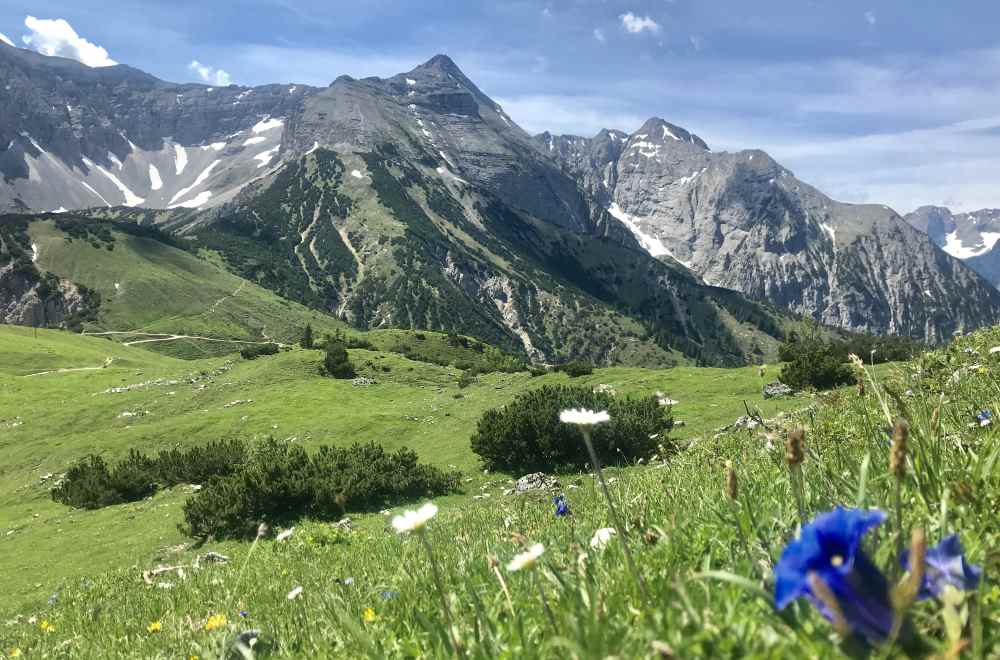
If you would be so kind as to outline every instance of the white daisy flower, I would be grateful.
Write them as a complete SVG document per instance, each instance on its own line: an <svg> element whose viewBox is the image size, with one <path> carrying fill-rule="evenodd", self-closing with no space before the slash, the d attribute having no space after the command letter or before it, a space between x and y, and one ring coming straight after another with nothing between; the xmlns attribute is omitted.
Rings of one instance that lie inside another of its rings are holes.
<svg viewBox="0 0 1000 660"><path fill-rule="evenodd" d="M286 540L292 536L294 531L294 527L281 531L276 537L276 542L282 542Z"/></svg>
<svg viewBox="0 0 1000 660"><path fill-rule="evenodd" d="M405 511L402 515L398 515L393 518L392 524L396 531L400 533L415 531L422 529L430 519L434 517L438 511L438 507L432 503L428 502L415 511L409 510Z"/></svg>
<svg viewBox="0 0 1000 660"><path fill-rule="evenodd" d="M1000 353L1000 346L995 346L991 348L990 347L989 353L992 354Z"/></svg>
<svg viewBox="0 0 1000 660"><path fill-rule="evenodd" d="M609 414L605 411L598 412L582 408L580 409L573 409L563 410L560 414L559 418L561 422L583 426L589 426L609 422L610 418Z"/></svg>
<svg viewBox="0 0 1000 660"><path fill-rule="evenodd" d="M617 535L617 531L613 528L608 527L596 530L590 542L590 548L597 550L603 550L610 540Z"/></svg>
<svg viewBox="0 0 1000 660"><path fill-rule="evenodd" d="M530 569L535 565L544 551L544 546L541 544L535 544L526 551L517 555L508 563L507 568L508 572L516 572L525 569Z"/></svg>
<svg viewBox="0 0 1000 660"><path fill-rule="evenodd" d="M287 595L287 600L294 600L302 594L303 590L303 586L297 586L291 590Z"/></svg>

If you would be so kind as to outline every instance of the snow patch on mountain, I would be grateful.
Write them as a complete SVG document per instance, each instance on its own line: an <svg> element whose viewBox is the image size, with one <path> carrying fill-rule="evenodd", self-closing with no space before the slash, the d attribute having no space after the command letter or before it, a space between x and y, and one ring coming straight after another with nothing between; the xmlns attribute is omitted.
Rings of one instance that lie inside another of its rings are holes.
<svg viewBox="0 0 1000 660"><path fill-rule="evenodd" d="M188 159L186 151L184 147L178 144L174 144L175 156L175 174L180 175L184 170L188 162Z"/></svg>
<svg viewBox="0 0 1000 660"><path fill-rule="evenodd" d="M258 168L264 167L268 165L277 153L281 146L279 145L258 154L254 156L254 159L258 161Z"/></svg>
<svg viewBox="0 0 1000 660"><path fill-rule="evenodd" d="M252 127L252 133L256 134L272 130L283 126L283 120L275 118L265 118Z"/></svg>
<svg viewBox="0 0 1000 660"><path fill-rule="evenodd" d="M159 172L155 165L151 164L149 166L149 176L151 184L151 189L155 191L159 190L163 187L163 183Z"/></svg>
<svg viewBox="0 0 1000 660"><path fill-rule="evenodd" d="M135 194L119 179L112 173L103 167L84 157L83 162L88 168L95 169L104 175L121 192L124 199L124 205L132 207L141 205L145 200Z"/></svg>
<svg viewBox="0 0 1000 660"><path fill-rule="evenodd" d="M983 244L970 247L964 245L956 230L945 236L945 244L941 247L944 251L953 256L960 259L966 259L980 255L990 251L1000 238L1000 232L982 232L980 235Z"/></svg>
<svg viewBox="0 0 1000 660"><path fill-rule="evenodd" d="M213 193L210 191L202 191L190 200L171 205L168 208L172 209L177 208L199 208L209 201Z"/></svg>
<svg viewBox="0 0 1000 660"><path fill-rule="evenodd" d="M107 207L111 207L113 205L105 199L102 195L86 182L80 181L81 185L102 201Z"/></svg>
<svg viewBox="0 0 1000 660"><path fill-rule="evenodd" d="M180 190L172 197L169 203L170 206L174 205L178 200L182 199L192 190L204 182L211 175L212 171L221 161L219 160L215 160L204 170L202 171L191 185Z"/></svg>
<svg viewBox="0 0 1000 660"><path fill-rule="evenodd" d="M607 210L614 217L619 220L628 227L639 241L643 248L653 257L666 255L671 256L670 252L659 238L648 234L643 231L639 224L639 219L627 213L620 208L618 204L613 202Z"/></svg>

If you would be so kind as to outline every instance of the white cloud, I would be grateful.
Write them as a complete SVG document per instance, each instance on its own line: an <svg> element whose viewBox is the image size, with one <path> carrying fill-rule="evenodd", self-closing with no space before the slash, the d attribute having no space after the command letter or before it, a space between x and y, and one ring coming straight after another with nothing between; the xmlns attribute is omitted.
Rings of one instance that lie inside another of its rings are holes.
<svg viewBox="0 0 1000 660"><path fill-rule="evenodd" d="M877 18L874 12L870 10L864 13L864 17L868 24L874 26L877 22Z"/></svg>
<svg viewBox="0 0 1000 660"><path fill-rule="evenodd" d="M619 16L623 28L628 32L634 34L638 34L644 31L648 31L655 34L659 32L661 28L659 24L649 16L635 16L632 12L628 12Z"/></svg>
<svg viewBox="0 0 1000 660"><path fill-rule="evenodd" d="M1 32L0 33L0 42L2 42L10 46L14 47L14 43L11 39Z"/></svg>
<svg viewBox="0 0 1000 660"><path fill-rule="evenodd" d="M603 30L599 28L595 28L593 31L593 35L596 40L601 43L606 43L606 36Z"/></svg>
<svg viewBox="0 0 1000 660"><path fill-rule="evenodd" d="M232 82L230 74L224 70L215 68L211 66L203 64L194 59L189 65L189 69L197 73L202 80L207 83L222 87L229 86Z"/></svg>
<svg viewBox="0 0 1000 660"><path fill-rule="evenodd" d="M705 44L705 40L703 36L693 34L689 36L689 40L695 50L696 51L700 52Z"/></svg>
<svg viewBox="0 0 1000 660"><path fill-rule="evenodd" d="M542 15L547 18L549 18L552 16L552 12L550 8L549 7L545 7L542 11Z"/></svg>
<svg viewBox="0 0 1000 660"><path fill-rule="evenodd" d="M116 65L118 63L110 58L108 53L104 48L90 42L78 35L69 23L63 19L39 19L30 15L25 18L25 26L32 32L22 36L22 42L43 55L72 58L90 67L103 67Z"/></svg>

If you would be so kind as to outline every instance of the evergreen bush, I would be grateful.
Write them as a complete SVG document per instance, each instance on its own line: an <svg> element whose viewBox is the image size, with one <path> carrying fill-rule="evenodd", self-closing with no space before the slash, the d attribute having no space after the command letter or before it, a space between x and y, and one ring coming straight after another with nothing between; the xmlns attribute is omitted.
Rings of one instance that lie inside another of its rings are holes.
<svg viewBox="0 0 1000 660"><path fill-rule="evenodd" d="M350 360L345 345L337 341L328 341L325 348L326 352L324 358L322 370L325 375L332 378L343 379L350 379L355 377L356 372Z"/></svg>
<svg viewBox="0 0 1000 660"><path fill-rule="evenodd" d="M571 408L583 408L608 411L612 421L592 428L592 441L599 458L606 464L629 462L652 456L660 442L665 444L665 433L671 429L673 422L668 408L660 406L656 397L622 398L584 387L562 386L545 386L520 395L504 407L487 411L480 419L471 442L473 451L480 456L486 468L522 474L536 471L557 472L587 469L589 459L579 428L559 422L559 412Z"/></svg>
<svg viewBox="0 0 1000 660"><path fill-rule="evenodd" d="M334 521L349 511L375 511L405 500L442 495L456 491L458 484L458 474L447 474L436 468L418 463L416 453L405 448L389 454L377 444L356 444L350 448L323 447L311 458L302 447L270 439L259 445L239 471L229 476L214 478L205 489L190 498L184 506L185 523L180 527L184 533L197 538L251 538L262 520L274 525L287 525L303 517Z"/></svg>

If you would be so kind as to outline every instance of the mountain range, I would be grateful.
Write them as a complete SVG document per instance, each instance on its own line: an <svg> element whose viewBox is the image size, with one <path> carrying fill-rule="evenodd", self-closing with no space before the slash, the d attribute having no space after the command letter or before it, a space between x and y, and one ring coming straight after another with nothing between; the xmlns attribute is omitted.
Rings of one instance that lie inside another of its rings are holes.
<svg viewBox="0 0 1000 660"><path fill-rule="evenodd" d="M987 279L995 286L1000 287L1000 250L997 250L997 244L1000 239L1000 209L985 209L964 213L955 213L944 207L924 206L907 215L906 220L915 228L928 235L931 241L952 256L962 260L969 266Z"/></svg>
<svg viewBox="0 0 1000 660"><path fill-rule="evenodd" d="M593 138L527 134L444 54L391 79L338 77L326 88L297 85L215 87L168 83L124 65L97 68L0 44L0 211L29 215L64 213L161 227L192 252L221 261L234 274L362 328L407 327L463 332L542 361L573 359L663 365L689 360L707 364L737 364L770 356L799 314L848 330L903 334L931 341L1000 319L1000 292L885 206L840 204L798 179L762 151L716 153L696 134L654 118L633 134L606 129ZM29 319L32 279L25 280L30 225L0 249L0 309L20 310L0 320ZM22 278L16 287L9 284L16 261ZM60 275L66 293L74 282Z"/></svg>

